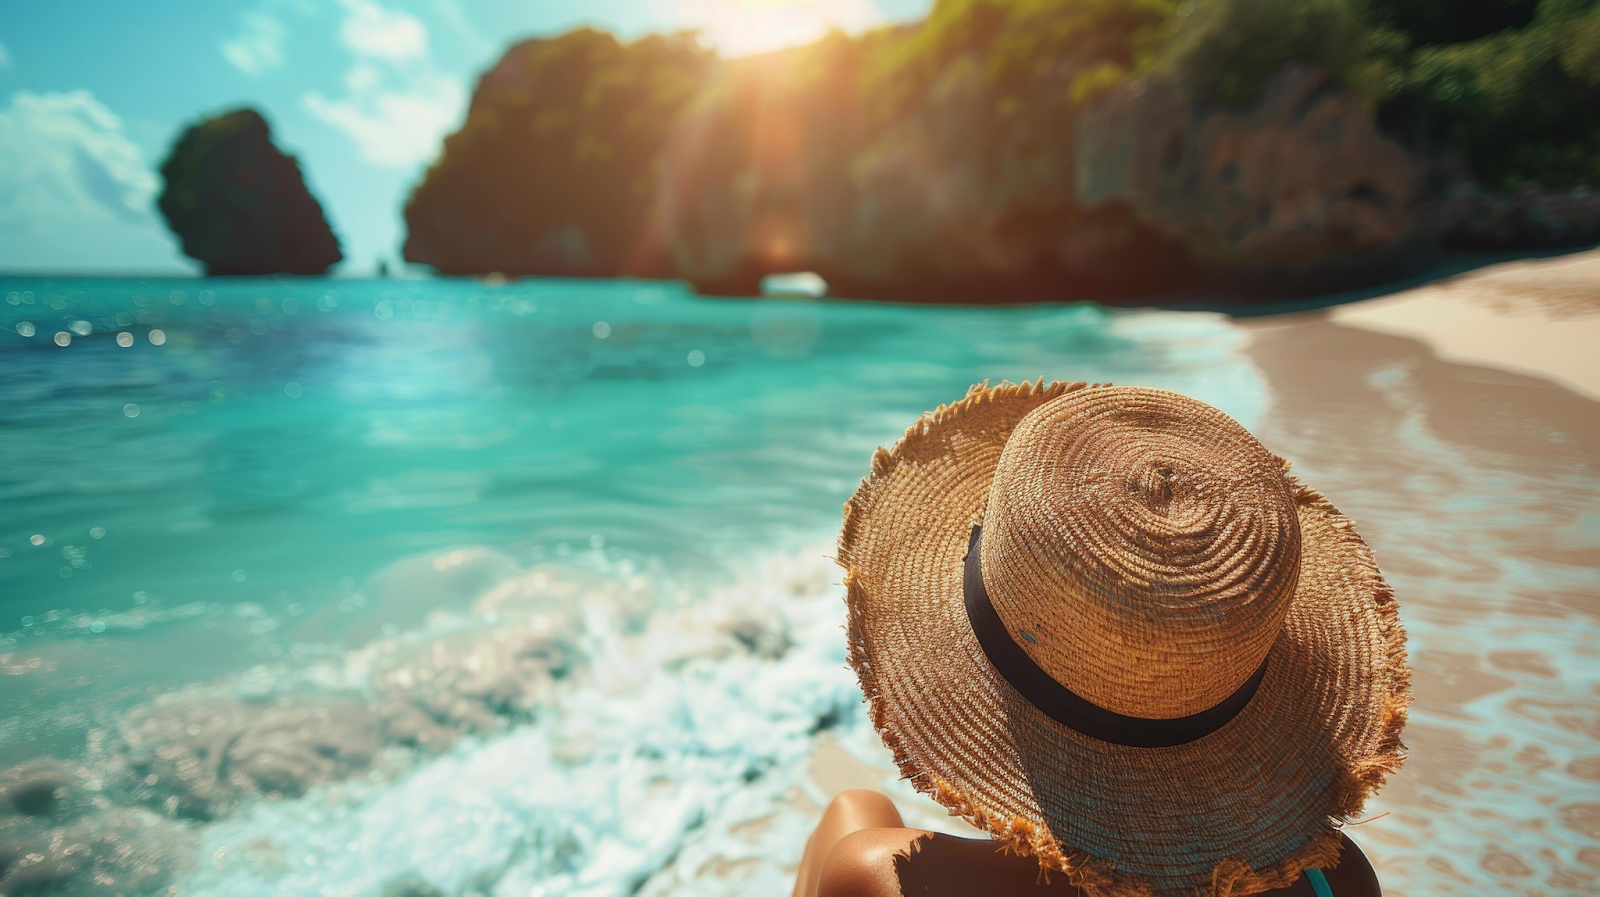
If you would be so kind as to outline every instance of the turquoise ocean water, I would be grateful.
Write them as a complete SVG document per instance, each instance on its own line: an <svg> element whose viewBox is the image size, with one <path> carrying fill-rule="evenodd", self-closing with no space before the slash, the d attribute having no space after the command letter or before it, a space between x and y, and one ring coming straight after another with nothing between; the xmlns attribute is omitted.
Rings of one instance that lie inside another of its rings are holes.
<svg viewBox="0 0 1600 897"><path fill-rule="evenodd" d="M310 894L751 893L781 889L823 792L807 765L821 738L891 783L892 766L864 723L844 658L837 573L827 559L841 508L878 445L892 442L917 415L984 379L1075 379L1156 385L1192 394L1234 415L1360 522L1401 596L1419 673L1413 758L1364 831L1391 893L1584 892L1600 867L1600 680L1595 649L1600 532L1593 403L1542 384L1441 364L1422 346L1310 320L1246 327L1220 315L1053 306L993 310L697 298L672 283L563 281L11 281L0 292L0 790L53 796L0 811L0 885L36 880L70 893Z"/></svg>

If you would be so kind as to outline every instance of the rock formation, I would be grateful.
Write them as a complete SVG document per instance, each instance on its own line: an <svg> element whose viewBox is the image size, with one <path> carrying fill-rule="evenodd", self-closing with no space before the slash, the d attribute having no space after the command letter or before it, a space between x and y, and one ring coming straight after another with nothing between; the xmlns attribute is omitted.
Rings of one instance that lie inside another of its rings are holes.
<svg viewBox="0 0 1600 897"><path fill-rule="evenodd" d="M592 30L517 45L481 80L464 129L452 136L408 203L406 257L446 273L676 277L707 293L755 294L764 275L814 271L840 296L977 302L1136 297L1187 290L1327 293L1426 268L1445 248L1546 249L1600 240L1600 200L1588 193L1509 188L1528 153L1568 158L1586 138L1588 124L1543 129L1520 155L1469 133L1458 154L1429 137L1460 113L1425 75L1431 44L1402 50L1361 5L1331 0L1328 19L1261 0L1209 0L1201 25L1175 24L1160 5L986 2L936 4L927 23L720 62L682 38L649 38L627 46ZM1495 20L1461 40L1511 39L1560 57L1563 13L1554 9L1524 32ZM1562 109L1582 107L1584 69L1561 62ZM1581 184L1589 169L1576 162L1552 173L1551 184ZM1526 117L1533 99L1511 98L1499 114ZM1171 44L1150 63L1132 48L1153 41ZM1399 93L1384 94L1370 73L1384 67ZM1488 188L1474 182L1466 163L1491 178ZM1485 67L1460 76L1492 79L1499 70Z"/></svg>
<svg viewBox="0 0 1600 897"><path fill-rule="evenodd" d="M912 299L994 302L1085 295L1135 295L1183 283L1190 273L1176 246L1136 220L1124 208L1084 209L1074 200L1071 149L1073 113L1066 89L1082 66L1066 59L1041 75L1036 107L1027 115L1008 113L1003 92L974 64L949 65L937 74L916 102L887 113L863 87L864 46L837 35L812 46L734 62L679 129L665 151L661 183L660 224L675 276L687 279L703 292L753 295L763 274L811 270L826 280L835 295Z"/></svg>
<svg viewBox="0 0 1600 897"><path fill-rule="evenodd" d="M374 722L364 703L343 697L318 700L279 699L253 702L197 690L192 693L174 693L135 708L121 721L117 751L107 765L132 798L170 817L206 821L228 814L245 802L266 797L296 797L315 785L333 782L370 768L381 745Z"/></svg>
<svg viewBox="0 0 1600 897"><path fill-rule="evenodd" d="M188 830L145 810L116 806L101 795L99 778L81 765L43 756L0 771L0 894L69 894L93 897L162 892L173 876L188 864L194 838Z"/></svg>
<svg viewBox="0 0 1600 897"><path fill-rule="evenodd" d="M625 273L663 273L653 214L659 150L687 102L696 95L714 58L687 36L651 36L626 46L602 31L581 30L551 40L529 40L513 46L479 81L463 128L446 139L443 151L411 196L404 210L408 228L403 257L449 274L488 273L607 276Z"/></svg>
<svg viewBox="0 0 1600 897"><path fill-rule="evenodd" d="M1441 207L1427 191L1427 168L1398 143L1380 134L1374 119L1354 92L1334 86L1326 72L1291 66L1270 79L1258 104L1243 111L1198 108L1176 84L1140 79L1111 92L1081 117L1076 134L1076 201L1087 210L1121 204L1215 278L1323 290L1405 269L1411 259L1428 256L1439 241Z"/></svg>
<svg viewBox="0 0 1600 897"><path fill-rule="evenodd" d="M211 275L321 274L342 258L340 247L325 218L320 203L309 193L296 160L274 147L267 122L254 110L242 109L204 120L183 131L160 170L166 185L157 203L185 253L203 264Z"/></svg>

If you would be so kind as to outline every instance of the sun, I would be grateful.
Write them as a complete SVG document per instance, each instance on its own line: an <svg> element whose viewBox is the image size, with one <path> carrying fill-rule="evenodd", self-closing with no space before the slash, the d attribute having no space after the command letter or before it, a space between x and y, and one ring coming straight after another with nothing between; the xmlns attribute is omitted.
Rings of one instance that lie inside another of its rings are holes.
<svg viewBox="0 0 1600 897"><path fill-rule="evenodd" d="M704 0L695 5L702 41L726 57L745 56L813 42L834 29L856 33L882 23L884 17L873 0Z"/></svg>

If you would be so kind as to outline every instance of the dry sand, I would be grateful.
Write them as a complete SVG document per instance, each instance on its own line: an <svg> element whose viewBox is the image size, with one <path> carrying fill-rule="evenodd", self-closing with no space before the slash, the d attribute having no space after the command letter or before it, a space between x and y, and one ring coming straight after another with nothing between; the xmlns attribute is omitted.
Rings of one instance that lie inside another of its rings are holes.
<svg viewBox="0 0 1600 897"><path fill-rule="evenodd" d="M1329 318L1336 323L1389 335L1409 337L1428 344L1442 361L1470 364L1549 379L1591 399L1600 398L1600 255L1600 249L1550 259L1517 261L1484 268L1411 290L1330 309Z"/></svg>

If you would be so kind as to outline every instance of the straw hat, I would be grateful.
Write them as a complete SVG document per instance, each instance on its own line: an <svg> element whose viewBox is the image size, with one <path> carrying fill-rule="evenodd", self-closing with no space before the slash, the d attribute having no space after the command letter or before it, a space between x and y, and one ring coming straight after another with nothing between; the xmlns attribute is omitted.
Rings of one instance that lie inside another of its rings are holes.
<svg viewBox="0 0 1600 897"><path fill-rule="evenodd" d="M850 661L871 704L871 718L906 778L950 810L1095 896L1167 893L1243 895L1289 884L1304 868L1333 866L1340 850L1336 829L1403 759L1400 734L1410 696L1403 633L1393 595L1350 522L1232 419L1208 405L1169 391L1044 381L973 387L963 400L926 414L890 450L877 450L870 475L846 505L839 560L846 569Z"/></svg>

